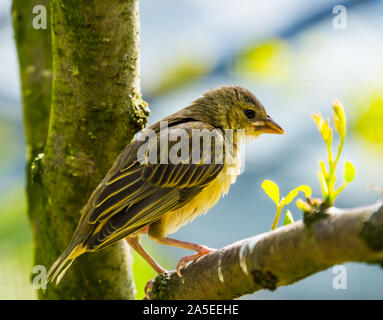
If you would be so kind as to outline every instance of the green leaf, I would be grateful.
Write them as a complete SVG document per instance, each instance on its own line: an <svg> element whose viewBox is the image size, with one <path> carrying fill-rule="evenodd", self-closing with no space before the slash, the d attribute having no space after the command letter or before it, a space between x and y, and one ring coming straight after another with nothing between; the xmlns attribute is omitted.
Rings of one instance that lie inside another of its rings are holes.
<svg viewBox="0 0 383 320"><path fill-rule="evenodd" d="M294 220L290 211L288 210L287 209L284 220L284 225L288 225L294 223Z"/></svg>
<svg viewBox="0 0 383 320"><path fill-rule="evenodd" d="M323 175L322 171L318 171L317 174L318 174L318 178L320 182L323 195L325 198L328 194L328 187L325 179Z"/></svg>
<svg viewBox="0 0 383 320"><path fill-rule="evenodd" d="M280 200L279 186L278 188L277 184L270 180L264 180L263 184L262 182L262 187L265 192L275 203L278 207L280 201L279 198Z"/></svg>
<svg viewBox="0 0 383 320"><path fill-rule="evenodd" d="M323 139L327 145L331 145L333 136L333 130L330 124L330 120L328 119L324 120L320 112L317 114L313 114L312 116Z"/></svg>
<svg viewBox="0 0 383 320"><path fill-rule="evenodd" d="M338 132L342 140L344 140L346 135L346 118L343 106L339 100L335 99L333 102L334 116L334 123L336 131Z"/></svg>
<svg viewBox="0 0 383 320"><path fill-rule="evenodd" d="M326 168L325 163L323 160L320 160L319 162L322 173L324 178L326 179L328 175Z"/></svg>
<svg viewBox="0 0 383 320"><path fill-rule="evenodd" d="M348 161L346 161L345 166L345 177L344 177L346 182L349 183L353 181L355 177L355 169L352 163Z"/></svg>
<svg viewBox="0 0 383 320"><path fill-rule="evenodd" d="M302 185L289 192L289 194L283 199L283 203L286 205L292 202L295 197L297 196L299 191L304 192L306 197L307 198L311 196L312 192L310 187L306 185Z"/></svg>
<svg viewBox="0 0 383 320"><path fill-rule="evenodd" d="M305 202L301 199L297 199L296 204L298 208L304 212L310 212L311 210L311 208L309 204Z"/></svg>

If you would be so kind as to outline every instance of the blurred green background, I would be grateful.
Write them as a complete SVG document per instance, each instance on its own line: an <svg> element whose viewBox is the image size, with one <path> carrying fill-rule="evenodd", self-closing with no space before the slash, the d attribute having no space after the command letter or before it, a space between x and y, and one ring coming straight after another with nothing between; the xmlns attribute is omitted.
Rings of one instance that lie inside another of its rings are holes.
<svg viewBox="0 0 383 320"><path fill-rule="evenodd" d="M212 247L221 247L237 240L270 230L274 215L273 204L259 187L264 179L276 180L283 194L301 184L311 185L315 196L320 196L320 187L316 179L319 158L325 158L325 148L310 116L319 109L326 116L331 116L331 99L338 98L343 102L348 119L348 136L342 160L350 160L355 164L357 175L355 181L342 193L335 205L342 207L350 207L372 203L379 198L379 193L366 190L369 185L383 186L383 1L375 0L323 1L283 0L260 1L198 0L158 1L140 0L142 54L141 59L143 96L150 103L152 123L188 104L205 91L224 84L240 84L252 90L286 131L285 136L263 136L245 148L245 169L228 195L223 199L206 215L180 230L174 237L184 240L202 243ZM0 7L0 204L0 299L35 299L35 293L30 283L33 245L27 218L24 190L24 175L25 157L18 66L10 15L11 0L2 0ZM383 299L383 271L376 266L347 263L347 290L335 290L332 286L333 273L331 268L290 286L271 292L264 290L242 298L247 299ZM165 268L173 269L181 256L188 254L185 250L159 246L144 237L143 244ZM135 256L134 271L137 287L137 298L142 298L144 283L155 275L141 258ZM340 4L347 9L347 27L344 31L333 28L333 7ZM303 218L294 205L289 205L295 220Z"/></svg>

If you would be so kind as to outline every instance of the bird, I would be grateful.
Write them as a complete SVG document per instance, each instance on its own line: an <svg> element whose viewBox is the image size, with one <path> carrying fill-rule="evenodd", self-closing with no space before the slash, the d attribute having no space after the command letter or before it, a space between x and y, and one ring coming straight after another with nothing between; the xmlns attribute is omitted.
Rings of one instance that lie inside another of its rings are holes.
<svg viewBox="0 0 383 320"><path fill-rule="evenodd" d="M59 282L74 260L84 253L97 251L123 239L159 274L168 272L152 258L139 242L141 236L146 233L155 243L188 249L196 253L180 259L176 269L178 274L189 263L215 250L204 245L179 240L167 237L200 215L205 213L225 195L240 173L241 161L239 146L247 141L255 138L264 133L283 134L284 130L268 114L265 108L252 92L238 85L226 85L206 92L188 106L161 120L147 128L129 144L122 151L104 178L93 192L84 208L76 229L67 247L50 268L47 275L47 282Z"/></svg>

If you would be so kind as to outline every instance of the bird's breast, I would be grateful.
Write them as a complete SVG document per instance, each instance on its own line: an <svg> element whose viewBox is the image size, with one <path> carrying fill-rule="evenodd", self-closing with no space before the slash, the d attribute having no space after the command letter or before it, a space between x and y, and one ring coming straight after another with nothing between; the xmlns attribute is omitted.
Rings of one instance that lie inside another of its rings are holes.
<svg viewBox="0 0 383 320"><path fill-rule="evenodd" d="M218 200L228 192L231 184L235 182L240 170L240 156L238 155L230 161L225 162L224 166L220 174L215 179L190 201L182 207L174 211L170 211L161 219L165 219L163 225L166 226L166 234L170 234L176 232L179 228L195 219L198 216L205 213L218 202Z"/></svg>

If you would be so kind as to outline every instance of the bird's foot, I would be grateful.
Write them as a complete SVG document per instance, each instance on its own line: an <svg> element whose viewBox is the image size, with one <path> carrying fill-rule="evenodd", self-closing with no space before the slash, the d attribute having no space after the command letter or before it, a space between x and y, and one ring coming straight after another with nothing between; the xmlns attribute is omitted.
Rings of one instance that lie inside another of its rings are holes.
<svg viewBox="0 0 383 320"><path fill-rule="evenodd" d="M188 262L191 262L199 258L212 252L216 250L217 249L210 248L206 247L208 246L200 245L198 249L197 253L196 253L192 255L186 256L180 259L179 263L177 265L176 271L178 276L181 277L182 277L180 270L181 268L185 268Z"/></svg>

